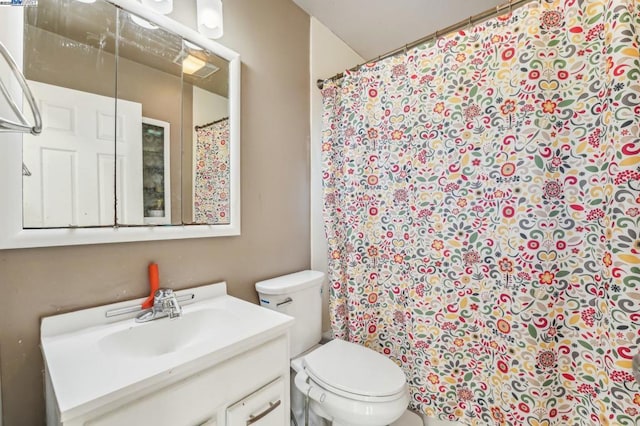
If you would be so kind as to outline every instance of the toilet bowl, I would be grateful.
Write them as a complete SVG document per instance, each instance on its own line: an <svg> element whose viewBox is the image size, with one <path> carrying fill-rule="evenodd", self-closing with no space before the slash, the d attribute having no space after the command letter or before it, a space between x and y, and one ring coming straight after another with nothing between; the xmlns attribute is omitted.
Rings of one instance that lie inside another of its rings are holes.
<svg viewBox="0 0 640 426"><path fill-rule="evenodd" d="M302 355L292 361L292 369L296 371L292 393L292 405L309 397L310 408L312 412L331 422L333 426L386 426L402 416L409 404L409 391L403 371L389 358L363 346L340 340L334 340L316 347L321 337L321 286L325 275L315 271L304 271L256 283L261 305L292 316L297 319L290 334L290 352L292 359ZM296 388L304 397L294 394ZM292 407L294 412L300 412L299 407Z"/></svg>
<svg viewBox="0 0 640 426"><path fill-rule="evenodd" d="M303 369L295 375L295 384L299 391L309 396L311 410L322 417L331 421L334 426L379 426L388 425L403 415L409 403L409 394L404 373L397 365L384 356L362 346L340 340L333 340L306 355L302 360Z"/></svg>

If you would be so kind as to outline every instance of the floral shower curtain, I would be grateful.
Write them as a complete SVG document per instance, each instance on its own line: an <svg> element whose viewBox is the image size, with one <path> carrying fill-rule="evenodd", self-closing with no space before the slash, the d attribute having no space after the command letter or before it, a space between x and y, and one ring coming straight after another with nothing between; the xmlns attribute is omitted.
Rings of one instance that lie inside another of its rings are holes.
<svg viewBox="0 0 640 426"><path fill-rule="evenodd" d="M640 350L640 125L639 2L632 0L586 1L582 0L533 2L507 16L500 17L348 74L340 83L325 84L323 142L325 221L328 241L332 324L335 336L362 344L389 356L405 370L411 389L413 407L431 416L477 425L640 425L640 389L631 376L631 355Z"/></svg>
<svg viewBox="0 0 640 426"><path fill-rule="evenodd" d="M193 219L195 223L218 224L229 224L229 158L229 119L225 118L204 126L196 127L196 134L194 175L194 204Z"/></svg>

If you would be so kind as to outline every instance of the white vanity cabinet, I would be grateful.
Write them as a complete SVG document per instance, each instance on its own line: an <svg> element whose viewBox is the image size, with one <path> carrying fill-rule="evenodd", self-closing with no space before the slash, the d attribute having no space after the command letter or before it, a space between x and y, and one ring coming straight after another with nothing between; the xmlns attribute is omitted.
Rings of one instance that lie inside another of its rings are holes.
<svg viewBox="0 0 640 426"><path fill-rule="evenodd" d="M97 409L83 418L62 425L113 426L138 425L196 426L200 425L237 426L255 425L263 426L276 425L280 426L288 424L289 418L284 410L288 406L289 390L285 383L289 383L288 368L286 364L287 342L286 337L281 337L237 356L213 367L145 395L133 395L133 400L124 402L116 407L111 406ZM253 423L249 423L255 418L268 411L272 405L277 407Z"/></svg>
<svg viewBox="0 0 640 426"><path fill-rule="evenodd" d="M43 319L41 339L45 361L45 376L48 426L136 426L140 425L169 426L282 426L290 423L290 381L288 332L292 318L226 295L226 285L219 284L193 289L194 298L201 301L183 308L183 317L176 320L163 319L136 325L132 319L100 325L94 324L107 310L122 309L131 301ZM144 340L139 347L131 340L114 340L113 336L127 336L131 334ZM86 328L70 330L76 320L89 322ZM158 338L173 345L169 353L165 345L156 345ZM112 347L114 341L128 342L126 346Z"/></svg>

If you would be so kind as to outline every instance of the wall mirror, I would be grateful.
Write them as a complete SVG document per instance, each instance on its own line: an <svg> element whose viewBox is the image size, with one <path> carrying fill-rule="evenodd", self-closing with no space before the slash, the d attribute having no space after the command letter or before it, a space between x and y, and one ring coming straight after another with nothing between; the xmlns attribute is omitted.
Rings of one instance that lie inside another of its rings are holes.
<svg viewBox="0 0 640 426"><path fill-rule="evenodd" d="M239 235L239 108L240 60L236 53L163 16L155 14L134 0L100 0L90 3L73 0L39 0L37 7L21 8L21 40L7 29L0 32L0 41L13 43L14 54L22 60L23 70L40 108L43 119L43 132L37 136L0 134L0 147L8 157L1 159L11 171L2 176L10 185L5 198L15 201L9 210L0 213L8 219L11 226L1 231L1 248L234 235ZM21 147L18 159L14 148L5 148L17 138ZM20 176L15 176L16 168L9 158L21 165Z"/></svg>

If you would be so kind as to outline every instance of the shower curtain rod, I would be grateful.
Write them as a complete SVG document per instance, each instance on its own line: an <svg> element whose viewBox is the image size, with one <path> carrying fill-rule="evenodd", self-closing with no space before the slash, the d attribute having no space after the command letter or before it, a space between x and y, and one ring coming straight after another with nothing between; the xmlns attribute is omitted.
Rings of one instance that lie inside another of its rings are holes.
<svg viewBox="0 0 640 426"><path fill-rule="evenodd" d="M394 56L400 53L406 53L407 50L420 45L432 39L437 39L437 38L470 26L475 23L486 20L499 15L504 9L508 9L510 13L514 9L536 0L510 0L506 3L497 6L475 15L471 16L467 19L454 24L430 34L415 41L398 48L365 62L348 69L348 71L355 71L364 65ZM324 82L338 80L344 77L344 73L338 73L332 77L325 79L321 79L317 80L317 85L319 89L324 88ZM543 0L537 0L539 3Z"/></svg>
<svg viewBox="0 0 640 426"><path fill-rule="evenodd" d="M212 122L197 126L193 126L195 127L195 130L197 130L211 126L218 123L222 122L226 120L229 120L229 117L226 117L219 119Z"/></svg>

